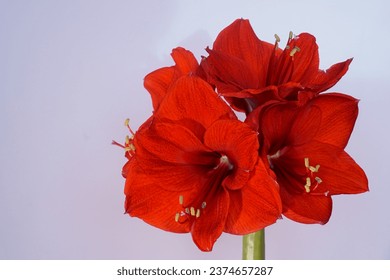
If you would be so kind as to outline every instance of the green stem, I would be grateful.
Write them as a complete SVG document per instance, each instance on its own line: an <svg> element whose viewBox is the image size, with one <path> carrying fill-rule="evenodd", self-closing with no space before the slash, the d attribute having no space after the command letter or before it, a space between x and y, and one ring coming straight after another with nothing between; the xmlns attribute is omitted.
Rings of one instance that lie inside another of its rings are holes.
<svg viewBox="0 0 390 280"><path fill-rule="evenodd" d="M243 236L243 242L242 259L245 260L265 260L265 233L264 229L260 230L260 231L246 235Z"/></svg>

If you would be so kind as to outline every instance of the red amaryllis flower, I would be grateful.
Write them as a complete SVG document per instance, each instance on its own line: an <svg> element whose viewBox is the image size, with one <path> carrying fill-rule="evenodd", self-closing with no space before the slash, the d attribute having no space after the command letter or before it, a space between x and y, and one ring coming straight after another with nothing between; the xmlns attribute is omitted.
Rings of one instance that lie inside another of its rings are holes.
<svg viewBox="0 0 390 280"><path fill-rule="evenodd" d="M246 124L237 119L227 104L217 96L209 84L199 78L192 76L183 76L170 86L153 118L135 134L134 143L135 151L129 165L125 188L126 200L126 212L142 219L149 224L168 231L182 233L191 232L194 242L202 251L210 251L218 237L224 232L235 234L245 234L253 232L274 223L281 213L281 203L276 182L270 177L266 168L258 156L259 146L256 133Z"/></svg>
<svg viewBox="0 0 390 280"><path fill-rule="evenodd" d="M275 174L280 187L280 192L283 205L283 214L290 219L303 223L319 223L324 224L329 220L332 210L332 195L361 193L368 190L368 183L365 173L359 166L344 150L354 126L358 113L357 100L347 95L334 93L320 95L310 101L302 107L298 107L293 103L282 103L278 102L256 110L249 116L248 121L260 126L263 143L261 151L263 158L269 162L270 167Z"/></svg>
<svg viewBox="0 0 390 280"><path fill-rule="evenodd" d="M319 61L318 48L315 37L307 33L302 33L294 37L291 32L285 50L280 49L278 45L280 38L276 35L275 45L262 41L256 36L248 20L238 19L219 33L213 45L213 49L207 49L209 56L203 59L201 65L207 76L209 82L217 87L218 92L224 96L235 109L249 113L252 109L269 100L298 100L298 93L307 93L310 97L330 88L345 74L352 59L334 65L325 71L319 69Z"/></svg>
<svg viewBox="0 0 390 280"><path fill-rule="evenodd" d="M184 75L194 74L198 71L199 65L197 61L192 52L188 51L181 47L176 47L178 48L173 49L171 55L175 62L174 66L160 68L148 74L144 79L144 86L149 92L151 96L154 110L158 109L159 105L164 98L166 94L169 87L179 78Z"/></svg>

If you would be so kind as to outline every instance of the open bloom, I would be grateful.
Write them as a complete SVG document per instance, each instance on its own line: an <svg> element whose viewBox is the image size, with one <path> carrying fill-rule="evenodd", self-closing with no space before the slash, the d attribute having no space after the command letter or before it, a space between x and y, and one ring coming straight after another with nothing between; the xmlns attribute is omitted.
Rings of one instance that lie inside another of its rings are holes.
<svg viewBox="0 0 390 280"><path fill-rule="evenodd" d="M248 113L258 106L270 100L297 100L299 94L306 95L305 99L309 99L321 92L330 88L345 74L352 59L334 65L325 71L319 69L319 55L315 37L305 32L294 37L291 32L284 51L279 48L280 37L276 35L275 45L262 41L256 36L248 20L238 19L219 33L211 49L207 49L209 56L203 59L201 65L210 83L216 86L218 92L224 96L235 109Z"/></svg>
<svg viewBox="0 0 390 280"><path fill-rule="evenodd" d="M129 163L125 187L126 201L126 212L141 219L150 224L164 230L181 233L191 232L194 241L201 250L210 251L218 237L224 232L235 234L245 234L257 231L275 222L281 213L281 204L277 184L269 174L258 154L259 145L256 132L247 125L237 119L228 105L217 96L209 84L197 77L185 75L176 80L168 89L152 118L135 133L134 142L134 152Z"/></svg>
<svg viewBox="0 0 390 280"><path fill-rule="evenodd" d="M332 210L332 195L361 193L368 190L368 183L365 173L359 166L344 150L354 126L358 113L357 100L347 95L334 93L317 96L301 107L289 102L282 103L278 102L256 110L248 117L247 122L261 127L262 146L261 151L262 156L268 163L275 175L280 187L280 193L283 205L283 214L292 220L303 223L319 223L324 224L329 220Z"/></svg>

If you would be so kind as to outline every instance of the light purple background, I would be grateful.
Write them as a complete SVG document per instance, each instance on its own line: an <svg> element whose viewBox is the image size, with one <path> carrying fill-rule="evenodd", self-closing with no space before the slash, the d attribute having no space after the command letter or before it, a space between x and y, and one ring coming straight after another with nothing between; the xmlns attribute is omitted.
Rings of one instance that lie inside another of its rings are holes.
<svg viewBox="0 0 390 280"><path fill-rule="evenodd" d="M297 224L284 219L266 229L267 259L390 259L389 113L390 95L389 88L390 38L388 34L390 6L386 0L354 1L260 1L123 1L42 1L0 0L0 259L239 259L241 255L241 237L223 234L211 253L201 253L193 243L190 234L179 235L162 231L123 214L123 179L119 173L125 161L122 150L110 144L112 138L122 142L127 132L122 122L129 116L135 129L152 113L149 94L143 88L143 77L154 69L172 64L170 53L173 47L182 46L193 51L198 59L205 52L204 48L211 45L219 31L237 18L249 18L258 36L273 43L275 32L285 41L291 29L295 34L306 31L315 35L320 48L321 65L324 69L337 62L354 57L350 70L335 89L360 98L360 114L347 150L365 170L369 178L371 191L361 195L334 197L334 212L327 226Z"/></svg>

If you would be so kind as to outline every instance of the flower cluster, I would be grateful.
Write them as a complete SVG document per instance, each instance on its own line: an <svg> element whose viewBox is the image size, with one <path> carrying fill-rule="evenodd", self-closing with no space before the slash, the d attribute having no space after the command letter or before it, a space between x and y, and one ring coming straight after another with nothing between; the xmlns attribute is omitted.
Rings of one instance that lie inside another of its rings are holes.
<svg viewBox="0 0 390 280"><path fill-rule="evenodd" d="M179 233L191 232L194 243L203 251L210 251L222 232L241 235L255 232L275 222L281 215L300 223L328 223L332 210L332 195L361 193L369 190L365 173L344 150L351 134L358 114L358 100L342 93L322 93L334 85L347 71L352 59L336 64L325 71L319 69L318 47L314 37L306 32L295 36L291 32L284 50L279 47L280 38L275 34L275 43L271 44L258 39L248 20L238 19L219 34L211 48L206 49L208 56L199 63L191 52L180 47L173 50L171 54L176 65L159 69L145 76L144 85L151 96L154 111L152 115L135 133L129 128L131 134L123 146L128 161L121 172L125 178L125 212L163 230ZM243 112L246 117L244 121L239 120L235 112Z"/></svg>

